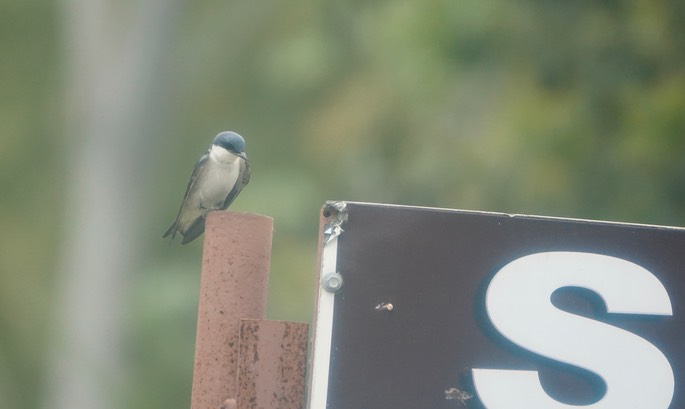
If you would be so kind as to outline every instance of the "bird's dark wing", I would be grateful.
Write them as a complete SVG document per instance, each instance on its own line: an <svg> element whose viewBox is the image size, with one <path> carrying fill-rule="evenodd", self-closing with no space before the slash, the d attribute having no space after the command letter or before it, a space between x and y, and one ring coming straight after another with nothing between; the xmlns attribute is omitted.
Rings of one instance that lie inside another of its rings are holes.
<svg viewBox="0 0 685 409"><path fill-rule="evenodd" d="M167 237L168 235L172 234L172 241L177 231L178 223L185 203L197 180L199 175L204 167L206 163L209 158L209 152L207 152L197 161L195 165L185 193L184 198L182 202L176 219L174 222L163 236L163 238Z"/></svg>
<svg viewBox="0 0 685 409"><path fill-rule="evenodd" d="M187 244L195 239L204 232L205 228L205 217L198 217L195 221L186 231L180 244Z"/></svg>
<svg viewBox="0 0 685 409"><path fill-rule="evenodd" d="M244 187L249 183L250 177L250 172L249 163L247 159L243 157L241 164L239 175L233 188L229 193L223 203L223 209L227 209L237 196Z"/></svg>

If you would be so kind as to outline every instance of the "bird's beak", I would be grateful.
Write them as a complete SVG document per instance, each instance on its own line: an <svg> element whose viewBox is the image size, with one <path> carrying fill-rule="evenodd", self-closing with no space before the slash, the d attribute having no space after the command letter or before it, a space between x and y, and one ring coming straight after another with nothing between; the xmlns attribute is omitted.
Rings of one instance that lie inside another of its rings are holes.
<svg viewBox="0 0 685 409"><path fill-rule="evenodd" d="M243 152L241 153L239 153L238 156L244 160L247 160L246 154Z"/></svg>

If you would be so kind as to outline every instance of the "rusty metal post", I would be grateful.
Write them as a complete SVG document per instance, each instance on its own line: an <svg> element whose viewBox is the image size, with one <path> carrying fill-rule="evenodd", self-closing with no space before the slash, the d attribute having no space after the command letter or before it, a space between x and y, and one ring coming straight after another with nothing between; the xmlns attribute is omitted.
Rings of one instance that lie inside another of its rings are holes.
<svg viewBox="0 0 685 409"><path fill-rule="evenodd" d="M307 323L261 320L243 320L241 324L240 339L240 350L238 366L238 386L237 409L301 409L304 403L305 383L305 370L308 328Z"/></svg>
<svg viewBox="0 0 685 409"><path fill-rule="evenodd" d="M264 319L266 307L268 275L272 241L273 219L262 215L224 211L213 211L207 215L201 272L194 370L192 388L191 409L219 409L227 399L235 399L238 393L236 385L240 322L241 318Z"/></svg>

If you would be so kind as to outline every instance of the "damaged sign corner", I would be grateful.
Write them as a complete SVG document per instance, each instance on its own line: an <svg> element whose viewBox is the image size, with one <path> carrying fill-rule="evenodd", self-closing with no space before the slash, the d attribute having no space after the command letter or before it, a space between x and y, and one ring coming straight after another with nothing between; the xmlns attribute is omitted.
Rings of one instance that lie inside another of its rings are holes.
<svg viewBox="0 0 685 409"><path fill-rule="evenodd" d="M348 218L347 203L343 201L327 201L322 210L323 217L327 219L324 229L324 245L329 244L334 239L338 237L344 231L341 226L346 222Z"/></svg>

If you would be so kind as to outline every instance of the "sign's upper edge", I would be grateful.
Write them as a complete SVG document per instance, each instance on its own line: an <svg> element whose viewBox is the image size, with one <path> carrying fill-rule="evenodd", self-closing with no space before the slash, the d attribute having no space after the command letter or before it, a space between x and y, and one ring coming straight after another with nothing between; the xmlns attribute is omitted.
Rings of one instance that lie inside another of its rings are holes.
<svg viewBox="0 0 685 409"><path fill-rule="evenodd" d="M355 205L378 207L397 208L410 210L427 211L434 211L475 215L481 215L496 216L512 218L520 218L536 220L542 220L559 221L608 225L613 226L648 228L655 229L677 231L685 231L685 227L627 222L575 218L554 216L549 216L522 214L517 214L489 211L470 210L445 208L424 206L418 206L367 202L349 201L338 201L328 200L326 203L334 202Z"/></svg>

